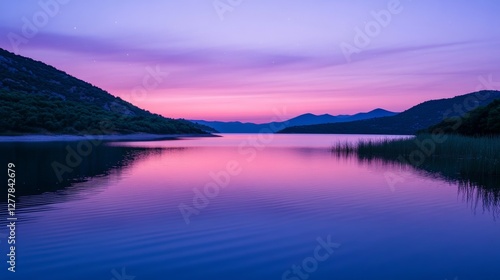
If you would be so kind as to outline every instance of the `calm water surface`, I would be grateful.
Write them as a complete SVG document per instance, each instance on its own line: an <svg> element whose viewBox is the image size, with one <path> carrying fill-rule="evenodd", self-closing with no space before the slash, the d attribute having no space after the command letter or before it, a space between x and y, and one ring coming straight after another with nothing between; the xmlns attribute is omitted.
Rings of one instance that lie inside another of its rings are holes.
<svg viewBox="0 0 500 280"><path fill-rule="evenodd" d="M77 143L1 144L1 165L15 162L17 175L17 261L15 274L7 272L6 199L0 202L2 228L0 232L2 263L1 279L129 279L375 279L500 279L500 224L497 218L498 204L480 195L480 187L468 187L426 172L379 161L363 161L355 157L338 157L330 152L330 147L339 141L357 141L362 138L377 139L395 136L321 135L251 135L247 134L173 141L143 142L124 142L93 145L89 154L81 157L81 162L70 156L71 167L67 165L68 147L77 151ZM59 174L63 180L58 179L53 169L54 163L60 163L72 170Z"/></svg>

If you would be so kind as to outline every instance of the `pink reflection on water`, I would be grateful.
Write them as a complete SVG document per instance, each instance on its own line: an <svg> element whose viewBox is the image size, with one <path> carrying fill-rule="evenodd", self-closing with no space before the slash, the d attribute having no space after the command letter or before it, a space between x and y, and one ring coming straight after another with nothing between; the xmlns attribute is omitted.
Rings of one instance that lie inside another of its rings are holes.
<svg viewBox="0 0 500 280"><path fill-rule="evenodd" d="M165 149L158 155L153 155L130 167L127 178L121 184L127 189L133 188L138 196L144 189L156 195L151 200L160 199L164 202L179 203L179 195L188 202L193 194L192 189L197 188L202 190L207 183L216 182L218 178L225 177L228 162L236 162L242 171L236 176L231 176L228 186L220 189L220 194L241 199L251 193L288 197L293 196L297 199L314 196L319 193L340 197L347 196L358 196L361 200L372 201L394 195L384 173L389 172L397 173L401 171L398 166L388 166L379 162L361 163L356 157L338 158L330 152L331 145L337 142L355 142L361 139L383 139L402 136L338 135L274 135L273 140L265 145L257 147L250 145L250 139L259 136L250 134L237 134L214 138L201 138L171 141L117 143L113 145L121 145L139 147L161 147ZM429 185L426 178L413 171L409 170L405 175L408 179L402 183L397 191L411 195L426 196L421 190L423 186ZM435 186L437 182L433 181L431 185Z"/></svg>

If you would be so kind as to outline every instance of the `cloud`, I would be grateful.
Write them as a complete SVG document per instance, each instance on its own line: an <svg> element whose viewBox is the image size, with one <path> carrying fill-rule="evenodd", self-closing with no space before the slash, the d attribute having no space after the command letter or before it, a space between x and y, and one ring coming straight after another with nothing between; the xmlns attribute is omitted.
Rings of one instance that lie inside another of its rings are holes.
<svg viewBox="0 0 500 280"><path fill-rule="evenodd" d="M203 65L213 63L227 63L234 66L247 67L274 66L282 66L309 61L311 57L303 55L277 53L233 47L208 47L196 46L195 42L180 39L179 37L162 35L161 48L147 47L142 46L152 44L151 40L146 44L138 38L134 40L118 38L103 38L84 36L75 36L51 33L41 33L20 48L22 49L39 49L67 52L95 57L109 61L120 62L125 61L124 55L128 55L127 62L151 63L163 63L187 65ZM11 49L7 37L1 37L4 41L0 41L7 49ZM0 28L0 33L7 33L7 31Z"/></svg>

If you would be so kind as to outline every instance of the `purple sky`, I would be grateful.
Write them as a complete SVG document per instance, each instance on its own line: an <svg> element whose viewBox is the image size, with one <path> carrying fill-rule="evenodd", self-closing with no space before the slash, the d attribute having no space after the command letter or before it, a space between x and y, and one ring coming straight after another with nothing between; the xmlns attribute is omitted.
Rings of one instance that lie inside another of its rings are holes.
<svg viewBox="0 0 500 280"><path fill-rule="evenodd" d="M176 118L267 122L273 119L275 110L286 111L286 118L305 113L350 114L379 107L394 111L402 111L425 100L449 97L474 91L478 87L500 89L500 1L430 0L333 1L319 0L244 0L110 1L43 0L39 1L0 1L0 47L45 62L153 112Z"/></svg>

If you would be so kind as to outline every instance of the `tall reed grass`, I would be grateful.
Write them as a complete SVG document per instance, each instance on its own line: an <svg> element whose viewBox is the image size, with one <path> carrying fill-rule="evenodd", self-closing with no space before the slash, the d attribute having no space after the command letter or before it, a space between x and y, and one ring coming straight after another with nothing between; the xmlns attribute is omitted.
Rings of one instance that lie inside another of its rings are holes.
<svg viewBox="0 0 500 280"><path fill-rule="evenodd" d="M420 134L415 137L400 139L367 140L356 143L337 143L332 148L332 152L339 156L356 156L363 162L380 162L384 164L403 167L411 166L430 175L458 183L459 191L467 202L475 209L481 200L483 209L493 212L495 216L500 216L500 137L471 137L456 135L446 135L446 140L442 142L433 141L433 135ZM425 157L415 157L416 153ZM426 143L423 148L422 143Z"/></svg>
<svg viewBox="0 0 500 280"><path fill-rule="evenodd" d="M454 169L457 173L465 175L500 175L500 137L471 137L456 135L445 135L445 141L436 142L431 134L420 134L411 138L398 139L366 140L355 143L337 143L332 148L333 152L340 155L346 155L355 154L359 157L365 159L376 158L388 160L396 160L405 162L416 167L424 167L430 165L441 164L443 168L449 169L450 168Z"/></svg>

